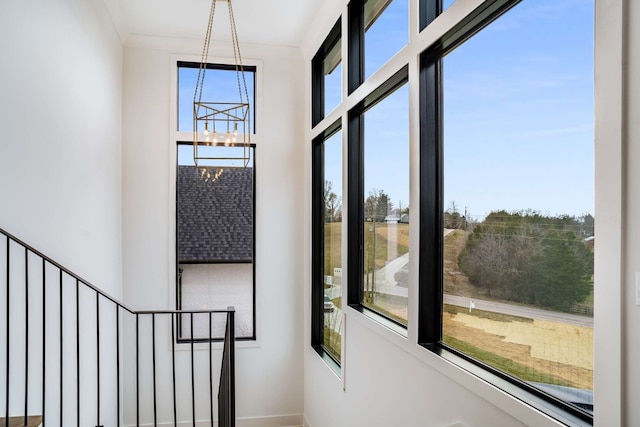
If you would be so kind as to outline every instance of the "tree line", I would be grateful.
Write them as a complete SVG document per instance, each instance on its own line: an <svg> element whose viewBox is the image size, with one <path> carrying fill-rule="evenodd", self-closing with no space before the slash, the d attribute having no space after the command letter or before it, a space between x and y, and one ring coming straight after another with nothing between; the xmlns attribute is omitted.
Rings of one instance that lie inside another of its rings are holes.
<svg viewBox="0 0 640 427"><path fill-rule="evenodd" d="M408 216L409 212L409 207L405 205L399 200L397 209L394 205L389 196L384 190L372 189L364 202L364 210L365 220L369 222L383 222L388 215L397 215L399 219L403 215ZM325 215L325 222L336 222L342 220L342 198L333 191L333 182L325 179L323 196Z"/></svg>
<svg viewBox="0 0 640 427"><path fill-rule="evenodd" d="M590 214L580 217L567 216L546 216L534 211L509 212L503 211L493 211L481 222L474 225L466 244L458 258L460 268L469 278L472 284L484 290L489 296L553 309L566 310L573 304L583 302L593 289L593 251L584 241L585 235L593 236L593 218Z"/></svg>

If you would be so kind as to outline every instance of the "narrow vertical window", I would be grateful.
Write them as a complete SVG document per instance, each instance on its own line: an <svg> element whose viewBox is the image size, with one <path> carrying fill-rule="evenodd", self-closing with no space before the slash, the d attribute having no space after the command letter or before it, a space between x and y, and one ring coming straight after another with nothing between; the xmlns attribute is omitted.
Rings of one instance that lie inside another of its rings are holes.
<svg viewBox="0 0 640 427"><path fill-rule="evenodd" d="M236 312L236 336L240 339L255 339L255 238L254 214L255 210L255 148L251 147L250 161L245 168L237 153L246 149L232 143L216 142L198 148L210 159L196 167L194 161L193 142L178 142L176 160L176 307L182 310L224 309L234 305ZM198 72L199 63L178 62L178 131L191 131L193 127L193 98ZM229 101L237 100L237 74L234 66L208 63L202 96ZM207 315L194 314L192 326L190 315L179 316L178 341L204 340L209 338L209 319ZM244 66L250 105L255 107L255 67ZM214 316L213 339L222 339L224 334L224 321L219 324Z"/></svg>
<svg viewBox="0 0 640 427"><path fill-rule="evenodd" d="M350 171L350 202L349 235L360 240L360 245L351 244L349 253L350 289L350 303L386 318L399 325L407 327L410 211L409 202L409 104L407 67L406 66L369 96L350 113L349 153ZM360 285L356 291L356 282Z"/></svg>
<svg viewBox="0 0 640 427"><path fill-rule="evenodd" d="M323 134L314 141L313 156L313 261L312 299L313 303L312 315L314 327L312 340L315 347L339 364L341 360L342 320L342 241L342 133L337 121Z"/></svg>
<svg viewBox="0 0 640 427"><path fill-rule="evenodd" d="M177 225L178 309L187 310L222 309L232 306L236 309L236 337L255 339L254 302L255 298L254 275L254 174L253 162L247 167L210 166L205 169L197 168L193 163L191 145L178 145L177 186ZM184 316L180 320L179 338L197 340L209 337L209 316L194 314L193 337L191 337L190 316ZM214 338L221 339L224 335L224 322L214 326ZM217 150L219 156L231 147L206 147Z"/></svg>
<svg viewBox="0 0 640 427"><path fill-rule="evenodd" d="M407 326L408 269L409 253L409 143L408 88L406 84L390 94L369 110L364 113L364 194L363 207L365 216L363 224L364 232L363 271L364 305Z"/></svg>

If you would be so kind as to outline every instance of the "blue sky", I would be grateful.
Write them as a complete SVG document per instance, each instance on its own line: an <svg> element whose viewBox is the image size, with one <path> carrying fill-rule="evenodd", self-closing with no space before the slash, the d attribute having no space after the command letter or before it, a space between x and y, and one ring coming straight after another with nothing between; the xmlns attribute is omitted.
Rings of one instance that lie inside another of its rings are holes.
<svg viewBox="0 0 640 427"><path fill-rule="evenodd" d="M243 102L247 102L247 96L244 84L246 81L246 90L250 99L251 108L254 108L254 72L244 72L244 82L241 75L232 70L207 70L205 76L201 100L203 102L219 101L236 103ZM179 68L178 78L179 80L178 91L178 131L192 131L193 127L193 112L194 90L197 80L199 68ZM238 89L238 77L240 85L240 92ZM253 116L253 110L250 110L251 116Z"/></svg>
<svg viewBox="0 0 640 427"><path fill-rule="evenodd" d="M203 86L201 102L229 102L234 103L247 102L247 92L250 99L250 121L254 114L254 72L245 72L244 79L233 70L207 70ZM178 77L179 81L178 90L178 131L193 131L193 112L194 90L196 85L199 68L179 68ZM239 147L200 147L199 156L222 157L234 157L241 158L246 154L244 149ZM194 165L192 145L183 145L178 147L178 163L182 165ZM234 166L239 166L243 164L243 160L213 160L211 161L201 161L199 165ZM221 126L219 122L216 129L222 139L227 130L225 125ZM240 92L238 88L238 76L240 80ZM244 82L246 82L246 94L245 91ZM252 133L254 126L252 121ZM210 131L214 131L211 126Z"/></svg>
<svg viewBox="0 0 640 427"><path fill-rule="evenodd" d="M589 0L529 0L523 2L445 57L444 70L445 208L453 201L463 210L466 205L472 214L482 216L494 209L518 210L532 209L551 214L572 214L593 213L594 182L593 101L593 2Z"/></svg>
<svg viewBox="0 0 640 427"><path fill-rule="evenodd" d="M443 61L445 165L444 204L447 209L453 201L462 212L466 206L470 214L480 218L495 209L517 210L530 209L553 215L593 213L594 177L593 118L593 0L525 0L445 57ZM395 204L409 201L408 168L408 93L405 86L365 114L365 195L375 188L384 190ZM407 1L394 0L366 34L365 73L368 78L408 41ZM338 104L340 90L340 69L327 77L327 111ZM341 170L327 170L327 178L335 181ZM447 8L454 1L444 1Z"/></svg>
<svg viewBox="0 0 640 427"><path fill-rule="evenodd" d="M499 209L516 210L531 209L550 214L593 214L594 176L593 119L593 0L525 0L446 56L443 61L444 111L444 198L445 210L454 202L462 212L465 208L479 220L490 211ZM365 196L375 189L386 191L396 207L400 201L407 206L409 199L408 90L405 86L365 113ZM408 42L408 0L394 0L365 35L365 76L369 77ZM197 69L181 72L180 130L191 130L191 106ZM226 87L231 92L212 95L213 85L206 85L203 99L237 98L235 72L207 71L207 82L224 82L214 88ZM342 63L325 80L327 113L340 102ZM336 192L340 190L341 150L327 149L326 174ZM249 93L253 93L253 81L248 79ZM450 6L454 1L444 0L444 8Z"/></svg>

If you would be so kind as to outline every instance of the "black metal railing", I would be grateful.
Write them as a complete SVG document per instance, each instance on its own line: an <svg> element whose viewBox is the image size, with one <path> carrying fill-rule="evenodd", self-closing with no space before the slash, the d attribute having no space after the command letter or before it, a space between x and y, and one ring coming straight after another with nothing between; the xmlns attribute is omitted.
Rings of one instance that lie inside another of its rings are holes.
<svg viewBox="0 0 640 427"><path fill-rule="evenodd" d="M28 417L34 415L42 416L42 426L72 426L121 427L124 407L130 415L135 410L135 424L182 423L208 421L214 427L214 366L213 329L221 327L224 321L226 330L222 358L218 399L219 427L235 426L234 347L234 309L216 310L133 310L45 255L0 228L0 274L4 275L5 289L0 294L0 313L4 308L4 342L6 349L4 356L4 410L0 418L22 417L23 425L28 425ZM176 328L178 324L188 325L193 338L194 317L208 318L209 330L208 353L201 343L197 352L192 339L186 352L176 346ZM184 390L186 381L190 381L190 393L179 393L177 389ZM201 385L207 373L209 381L206 388ZM165 341L171 345L162 345L157 341ZM179 374L189 369L190 375Z"/></svg>
<svg viewBox="0 0 640 427"><path fill-rule="evenodd" d="M235 337L234 314L233 307L229 307L229 311L227 317L223 351L221 373L219 386L218 401L219 427L235 427L235 364L234 345Z"/></svg>

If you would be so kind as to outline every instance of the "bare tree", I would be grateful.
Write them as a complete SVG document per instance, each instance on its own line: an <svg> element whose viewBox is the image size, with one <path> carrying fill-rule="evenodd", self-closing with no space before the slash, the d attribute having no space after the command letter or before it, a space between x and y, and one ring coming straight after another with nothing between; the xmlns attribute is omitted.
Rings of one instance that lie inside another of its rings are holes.
<svg viewBox="0 0 640 427"><path fill-rule="evenodd" d="M330 222L335 222L341 219L341 198L336 193L332 191L332 182L325 179L324 188L324 199L325 215L325 219Z"/></svg>

